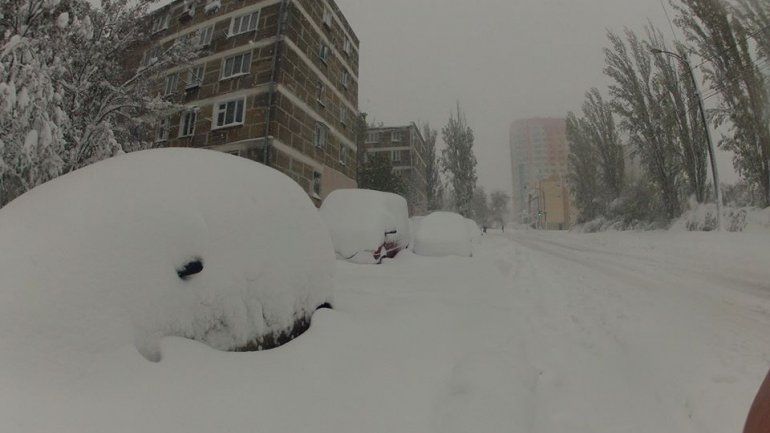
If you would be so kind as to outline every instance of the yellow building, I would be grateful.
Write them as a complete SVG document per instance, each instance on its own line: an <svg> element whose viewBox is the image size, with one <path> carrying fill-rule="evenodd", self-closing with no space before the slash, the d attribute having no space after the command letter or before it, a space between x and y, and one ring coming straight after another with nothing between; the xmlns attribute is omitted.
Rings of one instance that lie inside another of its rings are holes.
<svg viewBox="0 0 770 433"><path fill-rule="evenodd" d="M563 230L569 228L571 221L571 212L569 190L566 183L558 176L552 176L529 185L526 190L527 194L528 219L535 228L550 230Z"/></svg>

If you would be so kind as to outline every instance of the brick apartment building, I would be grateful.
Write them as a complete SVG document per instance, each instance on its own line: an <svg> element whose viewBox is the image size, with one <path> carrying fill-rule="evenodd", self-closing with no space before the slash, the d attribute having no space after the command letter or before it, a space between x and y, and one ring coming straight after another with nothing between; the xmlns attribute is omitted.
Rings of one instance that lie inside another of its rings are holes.
<svg viewBox="0 0 770 433"><path fill-rule="evenodd" d="M389 157L396 173L402 178L409 189L406 196L411 215L424 215L427 211L426 149L425 141L415 123L403 126L369 128L367 132L365 157L377 153L385 152Z"/></svg>
<svg viewBox="0 0 770 433"><path fill-rule="evenodd" d="M513 213L516 220L522 223L532 223L544 228L559 229L567 228L571 222L571 206L566 187L567 163L569 148L566 138L566 120L559 118L533 118L513 121L510 131L510 140L513 192Z"/></svg>
<svg viewBox="0 0 770 433"><path fill-rule="evenodd" d="M317 204L334 189L355 187L356 147L353 126L358 114L358 94L359 40L333 0L178 0L152 13L152 43L143 54L142 61L147 62L178 38L189 37L207 51L191 65L169 69L160 92L188 109L162 120L156 131L156 140L170 147L191 147L211 149L234 154L268 165L290 176L304 188Z"/></svg>

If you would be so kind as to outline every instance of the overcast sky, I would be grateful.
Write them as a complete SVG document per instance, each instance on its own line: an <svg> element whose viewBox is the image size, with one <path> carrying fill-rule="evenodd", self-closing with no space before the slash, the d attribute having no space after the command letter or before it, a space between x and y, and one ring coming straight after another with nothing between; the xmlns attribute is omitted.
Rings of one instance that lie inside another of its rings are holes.
<svg viewBox="0 0 770 433"><path fill-rule="evenodd" d="M488 190L501 189L510 193L510 160L508 146L508 127L514 119L532 117L564 117L568 111L579 111L585 92L595 85L605 93L609 82L602 72L607 29L621 31L624 26L640 30L649 19L662 30L669 41L673 38L659 0L336 0L360 39L359 106L372 119L389 124L404 124L411 121L428 122L438 131L446 124L455 102L459 100L476 135L475 151L478 161L479 183ZM729 157L723 157L720 166L723 181L734 181Z"/></svg>

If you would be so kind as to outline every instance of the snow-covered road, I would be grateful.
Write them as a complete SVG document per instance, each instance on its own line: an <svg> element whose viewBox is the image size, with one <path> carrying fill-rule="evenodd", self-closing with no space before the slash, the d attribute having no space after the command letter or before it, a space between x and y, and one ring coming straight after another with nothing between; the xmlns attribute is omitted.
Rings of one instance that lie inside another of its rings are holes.
<svg viewBox="0 0 770 433"><path fill-rule="evenodd" d="M704 233L609 233L592 235L523 231L488 235L472 259L449 258L437 259L406 255L374 268L338 263L339 315L355 314L362 350L371 364L382 368L360 381L387 384L370 406L365 398L356 402L362 409L345 432L365 425L372 431L513 432L740 432L751 400L770 363L770 236ZM382 424L372 424L371 414L387 414ZM384 354L371 347L388 347Z"/></svg>
<svg viewBox="0 0 770 433"><path fill-rule="evenodd" d="M699 233L608 233L592 235L525 231L487 234L472 258L417 256L408 251L380 265L358 265L337 260L334 310L317 310L310 331L282 347L264 352L226 353L180 337L162 340L162 362L150 363L132 346L96 354L78 353L78 362L58 358L46 361L47 369L33 369L42 360L33 358L19 374L0 376L16 392L0 392L0 430L16 432L190 432L453 433L619 433L711 433L740 432L752 399L770 364L770 235Z"/></svg>
<svg viewBox="0 0 770 433"><path fill-rule="evenodd" d="M520 232L500 237L489 237L484 253L507 275L524 328L519 336L524 343L524 356L539 373L534 392L533 432L571 431L600 432L635 431L720 432L739 431L755 390L770 364L770 283L768 239L762 236L671 233L585 235Z"/></svg>

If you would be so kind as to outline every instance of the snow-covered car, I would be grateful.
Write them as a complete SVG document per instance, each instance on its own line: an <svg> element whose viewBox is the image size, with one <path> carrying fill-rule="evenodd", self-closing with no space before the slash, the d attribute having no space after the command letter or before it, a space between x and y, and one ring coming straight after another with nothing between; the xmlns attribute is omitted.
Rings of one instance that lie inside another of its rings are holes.
<svg viewBox="0 0 770 433"><path fill-rule="evenodd" d="M334 191L324 200L319 211L329 230L337 257L351 262L367 264L378 264L386 257L393 258L402 250L408 247L410 242L410 227L407 202L403 197L392 193L361 189L343 189Z"/></svg>
<svg viewBox="0 0 770 433"><path fill-rule="evenodd" d="M453 255L465 257L473 256L473 236L471 232L469 222L463 217L456 213L439 211L441 212L434 212L420 220L414 239L413 250L415 254L426 256L446 256Z"/></svg>
<svg viewBox="0 0 770 433"><path fill-rule="evenodd" d="M473 219L465 218L468 227L469 233L471 237L472 243L475 246L481 243L482 236L482 232L477 223Z"/></svg>
<svg viewBox="0 0 770 433"><path fill-rule="evenodd" d="M335 261L330 238L306 193L290 178L266 166L219 152L189 149L160 149L121 155L71 173L29 191L0 210L0 332L0 384L14 382L15 368L27 369L4 355L21 352L40 360L64 357L86 362L91 357L132 346L148 360L161 360L161 339L168 336L185 337L224 351L254 350L278 345L305 331L316 308L330 302ZM0 385L0 394L9 389Z"/></svg>

